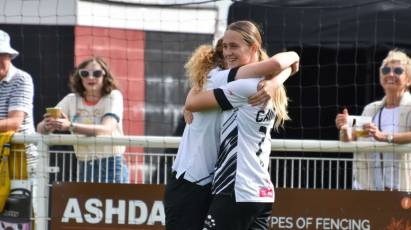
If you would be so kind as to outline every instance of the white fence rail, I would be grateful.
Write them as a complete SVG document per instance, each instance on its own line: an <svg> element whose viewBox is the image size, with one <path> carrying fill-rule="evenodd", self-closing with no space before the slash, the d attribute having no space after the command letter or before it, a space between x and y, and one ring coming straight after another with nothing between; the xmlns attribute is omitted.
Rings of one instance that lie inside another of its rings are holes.
<svg viewBox="0 0 411 230"><path fill-rule="evenodd" d="M392 152L397 153L410 152L411 144L399 145L369 141L344 143L339 141L299 140L290 140L274 139L272 143L272 150L279 152L321 152L321 156L325 156L329 153L339 153L339 158L331 157L316 158L312 157L303 157L291 154L286 157L272 157L270 170L275 187L292 188L346 189L351 189L351 173L352 157L347 153L358 152ZM49 190L52 183L58 181L79 182L78 173L78 162L73 151L50 151L49 147L56 145L90 144L97 145L125 145L131 147L160 148L178 148L180 137L136 136L114 137L87 137L75 135L29 135L15 134L12 143L32 143L37 145L39 156L39 161L34 174L35 191L33 198L36 229L47 229L49 219ZM158 184L167 183L170 171L175 155L167 153L147 153L143 151L139 153L127 153L126 162L129 169L130 183Z"/></svg>
<svg viewBox="0 0 411 230"><path fill-rule="evenodd" d="M94 137L86 137L78 135L41 135L37 134L33 135L26 135L16 134L13 138L13 143L37 143L42 142L48 145L61 145L84 144L101 144L135 146L150 148L177 148L180 141L180 137L139 136L112 137L108 136ZM389 152L402 153L409 152L411 148L411 144L392 144L381 142L371 141L345 142L325 140L301 140L279 139L272 139L272 151L292 151L315 152Z"/></svg>

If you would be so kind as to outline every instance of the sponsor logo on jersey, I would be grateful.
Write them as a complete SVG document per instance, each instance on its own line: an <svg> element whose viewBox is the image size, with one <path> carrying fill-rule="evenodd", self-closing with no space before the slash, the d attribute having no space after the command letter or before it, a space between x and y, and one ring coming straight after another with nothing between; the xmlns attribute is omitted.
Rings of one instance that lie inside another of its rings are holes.
<svg viewBox="0 0 411 230"><path fill-rule="evenodd" d="M260 188L259 195L261 197L273 197L273 189L268 187L264 187L266 188Z"/></svg>

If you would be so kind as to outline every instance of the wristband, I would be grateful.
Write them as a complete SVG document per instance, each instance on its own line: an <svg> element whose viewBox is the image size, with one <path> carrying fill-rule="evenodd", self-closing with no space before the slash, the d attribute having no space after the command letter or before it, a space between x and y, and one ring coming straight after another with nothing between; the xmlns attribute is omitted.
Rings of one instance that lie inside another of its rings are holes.
<svg viewBox="0 0 411 230"><path fill-rule="evenodd" d="M387 134L387 142L389 143L393 143L393 135L391 134Z"/></svg>
<svg viewBox="0 0 411 230"><path fill-rule="evenodd" d="M68 130L72 133L74 133L75 126L73 122L70 122L70 125Z"/></svg>

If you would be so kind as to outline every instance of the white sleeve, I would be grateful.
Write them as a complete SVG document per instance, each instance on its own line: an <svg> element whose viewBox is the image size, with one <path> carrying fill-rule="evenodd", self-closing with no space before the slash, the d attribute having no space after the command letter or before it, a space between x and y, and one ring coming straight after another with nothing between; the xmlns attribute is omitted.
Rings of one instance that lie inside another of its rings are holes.
<svg viewBox="0 0 411 230"><path fill-rule="evenodd" d="M55 106L61 108L62 112L68 116L70 120L72 120L75 112L71 111L70 109L70 105L75 105L76 101L75 102L76 95L72 93L71 93L67 95Z"/></svg>
<svg viewBox="0 0 411 230"><path fill-rule="evenodd" d="M120 91L118 90L113 90L110 95L109 94L105 105L103 118L106 116L111 116L117 120L117 122L120 122L123 118L123 97Z"/></svg>
<svg viewBox="0 0 411 230"><path fill-rule="evenodd" d="M218 68L216 68L210 71L210 72L208 75L208 89L214 89L222 86L235 80L235 76L239 68L240 67L226 70L222 70Z"/></svg>
<svg viewBox="0 0 411 230"><path fill-rule="evenodd" d="M257 78L253 78L249 79L243 79L234 81L219 88L214 90L214 95L221 108L224 110L228 110L248 104L248 97L254 95L257 91L258 83L262 80Z"/></svg>
<svg viewBox="0 0 411 230"><path fill-rule="evenodd" d="M22 111L26 113L27 114L32 114L33 106L34 89L32 80L30 76L26 73L25 72L23 73L19 73L23 75L17 75L11 82L12 86L12 90L10 94L10 97L8 98L9 104L8 112L13 111Z"/></svg>

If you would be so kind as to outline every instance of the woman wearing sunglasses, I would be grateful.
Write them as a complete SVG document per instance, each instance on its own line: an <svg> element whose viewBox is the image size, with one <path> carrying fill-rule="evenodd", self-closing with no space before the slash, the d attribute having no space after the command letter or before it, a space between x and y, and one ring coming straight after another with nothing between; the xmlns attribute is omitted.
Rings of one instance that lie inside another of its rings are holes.
<svg viewBox="0 0 411 230"><path fill-rule="evenodd" d="M56 119L45 113L43 121L39 123L37 128L39 133L47 133L55 131L69 131L75 134L82 134L88 136L106 135L107 136L123 136L122 124L123 112L123 98L107 65L101 58L95 57L84 61L78 65L70 79L70 85L72 92L63 98L55 107L61 108L62 114L60 118ZM128 182L128 171L123 160L124 146L95 145L75 145L74 147L79 164L79 180L90 182L104 182L113 183Z"/></svg>
<svg viewBox="0 0 411 230"><path fill-rule="evenodd" d="M404 52L394 49L389 52L387 56L382 62L379 73L380 75L380 83L384 91L385 95L382 100L376 101L369 104L364 108L362 115L372 117L372 122L364 125L363 128L374 140L378 141L398 144L411 142L411 96L409 92L409 87L411 83L411 63L410 59ZM405 191L411 191L411 153L358 153L354 154L353 169L353 189L359 189L383 191L385 190L392 191L396 190ZM340 140L345 141L357 140L355 133L349 132L348 122L348 110L344 108L344 111L336 116L336 125L340 132Z"/></svg>

